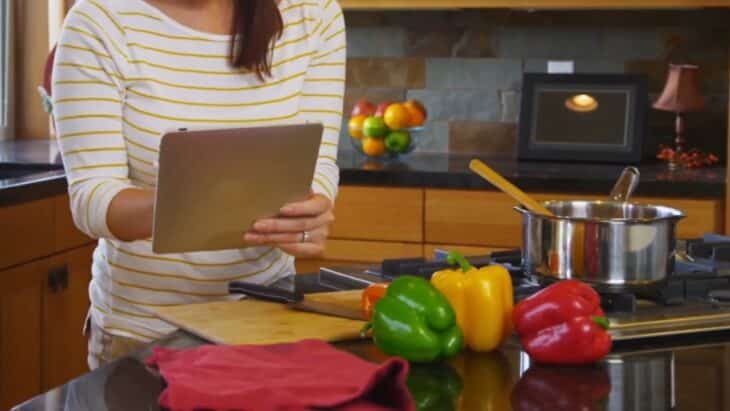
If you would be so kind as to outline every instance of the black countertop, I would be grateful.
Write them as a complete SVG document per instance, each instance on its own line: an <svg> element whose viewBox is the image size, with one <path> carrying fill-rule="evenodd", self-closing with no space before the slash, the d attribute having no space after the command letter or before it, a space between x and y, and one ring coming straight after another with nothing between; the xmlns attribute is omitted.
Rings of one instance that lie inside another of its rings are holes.
<svg viewBox="0 0 730 411"><path fill-rule="evenodd" d="M21 140L17 141L0 141L0 206L11 205L66 193L67 188L65 176L60 156L57 151L54 142L50 140ZM18 172L23 172L23 176L17 176ZM20 167L25 170L16 170Z"/></svg>
<svg viewBox="0 0 730 411"><path fill-rule="evenodd" d="M418 402L436 402L440 405L427 409L443 411L510 410L550 411L563 410L612 410L637 411L682 410L730 410L730 333L706 340L702 345L686 341L673 343L669 340L655 346L616 350L600 363L586 367L549 367L530 364L529 358L516 344L509 342L499 350L491 353L466 352L446 363L412 366L412 373L420 385L411 391ZM177 332L139 351L82 376L14 408L18 411L57 411L158 410L158 398L163 388L163 382L156 372L146 367L144 361L154 346L185 348L198 346L207 342L184 332ZM335 344L339 348L375 362L381 361L386 357L367 341ZM447 386L454 387L461 400L445 401L446 393L438 392Z"/></svg>
<svg viewBox="0 0 730 411"><path fill-rule="evenodd" d="M483 354L465 352L448 362L413 366L410 381L413 395L420 403L435 402L433 410L447 411L451 409L468 411L485 410L636 410L730 410L730 332L695 336L679 337L617 344L607 358L597 365L586 367L547 367L533 364L515 341L508 341L499 351ZM184 332L179 331L149 345L141 350L82 376L14 408L19 411L158 410L157 399L163 388L163 382L155 372L144 366L144 360L155 346L182 348L195 347L208 342ZM367 340L339 343L334 346L375 362L383 361L386 357ZM307 286L314 277L304 275L296 284L302 291L320 291ZM448 388L461 397L459 401L448 401Z"/></svg>
<svg viewBox="0 0 730 411"><path fill-rule="evenodd" d="M374 186L494 190L496 189L468 170L468 162L474 156L438 153L415 153L398 160L377 161L368 159L354 152L342 151L338 157L342 185L369 185ZM53 140L0 141L0 206L61 194L66 191L66 183L60 159ZM542 162L520 162L513 159L479 157L500 173L524 190L536 192L563 192L607 195L624 166L600 164ZM640 165L641 178L635 195L669 197L724 198L725 193L726 167L714 167L705 169L668 171L662 162ZM20 178L4 178L3 174L9 163L33 164L42 165L36 172ZM48 172L49 164L57 169Z"/></svg>
<svg viewBox="0 0 730 411"><path fill-rule="evenodd" d="M483 157L478 155L428 153L412 154L401 160L389 161L371 160L352 152L340 152L338 158L342 184L387 186L494 190L496 189L469 170L468 164L473 157L481 159L496 171L525 191L579 193L607 195L620 175L625 165L554 162L524 162L513 159ZM641 177L635 195L672 197L723 198L725 191L726 167L714 167L694 170L682 169L672 172L662 163L647 163L639 166Z"/></svg>

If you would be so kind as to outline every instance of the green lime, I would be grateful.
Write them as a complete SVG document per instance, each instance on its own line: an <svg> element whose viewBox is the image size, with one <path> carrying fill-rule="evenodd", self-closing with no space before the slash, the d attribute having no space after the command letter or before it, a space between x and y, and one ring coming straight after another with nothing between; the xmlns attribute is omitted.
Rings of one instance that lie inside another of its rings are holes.
<svg viewBox="0 0 730 411"><path fill-rule="evenodd" d="M403 153L407 151L410 147L411 143L411 137L408 131L403 130L399 130L390 132L385 139L385 143L386 147L390 152L399 153Z"/></svg>
<svg viewBox="0 0 730 411"><path fill-rule="evenodd" d="M371 116L371 117L366 118L363 124L363 133L366 137L381 138L385 137L388 133L388 129L385 123L383 118Z"/></svg>

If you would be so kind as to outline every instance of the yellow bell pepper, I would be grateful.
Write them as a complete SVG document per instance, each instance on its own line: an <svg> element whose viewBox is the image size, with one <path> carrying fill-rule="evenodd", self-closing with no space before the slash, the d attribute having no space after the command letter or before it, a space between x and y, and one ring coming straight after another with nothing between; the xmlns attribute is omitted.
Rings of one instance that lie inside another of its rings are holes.
<svg viewBox="0 0 730 411"><path fill-rule="evenodd" d="M450 302L456 314L458 323L464 335L467 347L474 351L492 351L501 345L512 333L513 292L511 278L508 271L500 265L492 265L478 269L474 267L459 253L451 252L448 257L449 264L458 265L462 268L437 271L432 277L431 282Z"/></svg>

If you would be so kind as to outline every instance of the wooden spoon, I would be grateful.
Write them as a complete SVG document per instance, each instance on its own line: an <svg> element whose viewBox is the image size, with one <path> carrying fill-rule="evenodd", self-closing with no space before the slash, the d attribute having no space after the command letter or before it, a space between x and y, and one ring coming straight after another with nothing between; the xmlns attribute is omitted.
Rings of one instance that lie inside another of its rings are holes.
<svg viewBox="0 0 730 411"><path fill-rule="evenodd" d="M474 172L486 180L511 197L526 208L534 213L552 216L552 212L532 198L527 194L502 177L502 176L478 159L472 159L468 167Z"/></svg>

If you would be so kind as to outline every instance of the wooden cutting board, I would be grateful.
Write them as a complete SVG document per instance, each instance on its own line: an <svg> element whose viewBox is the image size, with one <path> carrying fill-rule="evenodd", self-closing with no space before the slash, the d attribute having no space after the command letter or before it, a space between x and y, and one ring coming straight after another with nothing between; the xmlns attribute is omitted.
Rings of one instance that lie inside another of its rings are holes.
<svg viewBox="0 0 730 411"><path fill-rule="evenodd" d="M293 310L282 304L250 299L166 307L158 307L154 310L160 318L213 343L234 345L243 344L266 344L290 342L313 338L330 342L357 339L364 322L349 319ZM351 307L359 309L362 290L309 294L305 298L319 301Z"/></svg>

